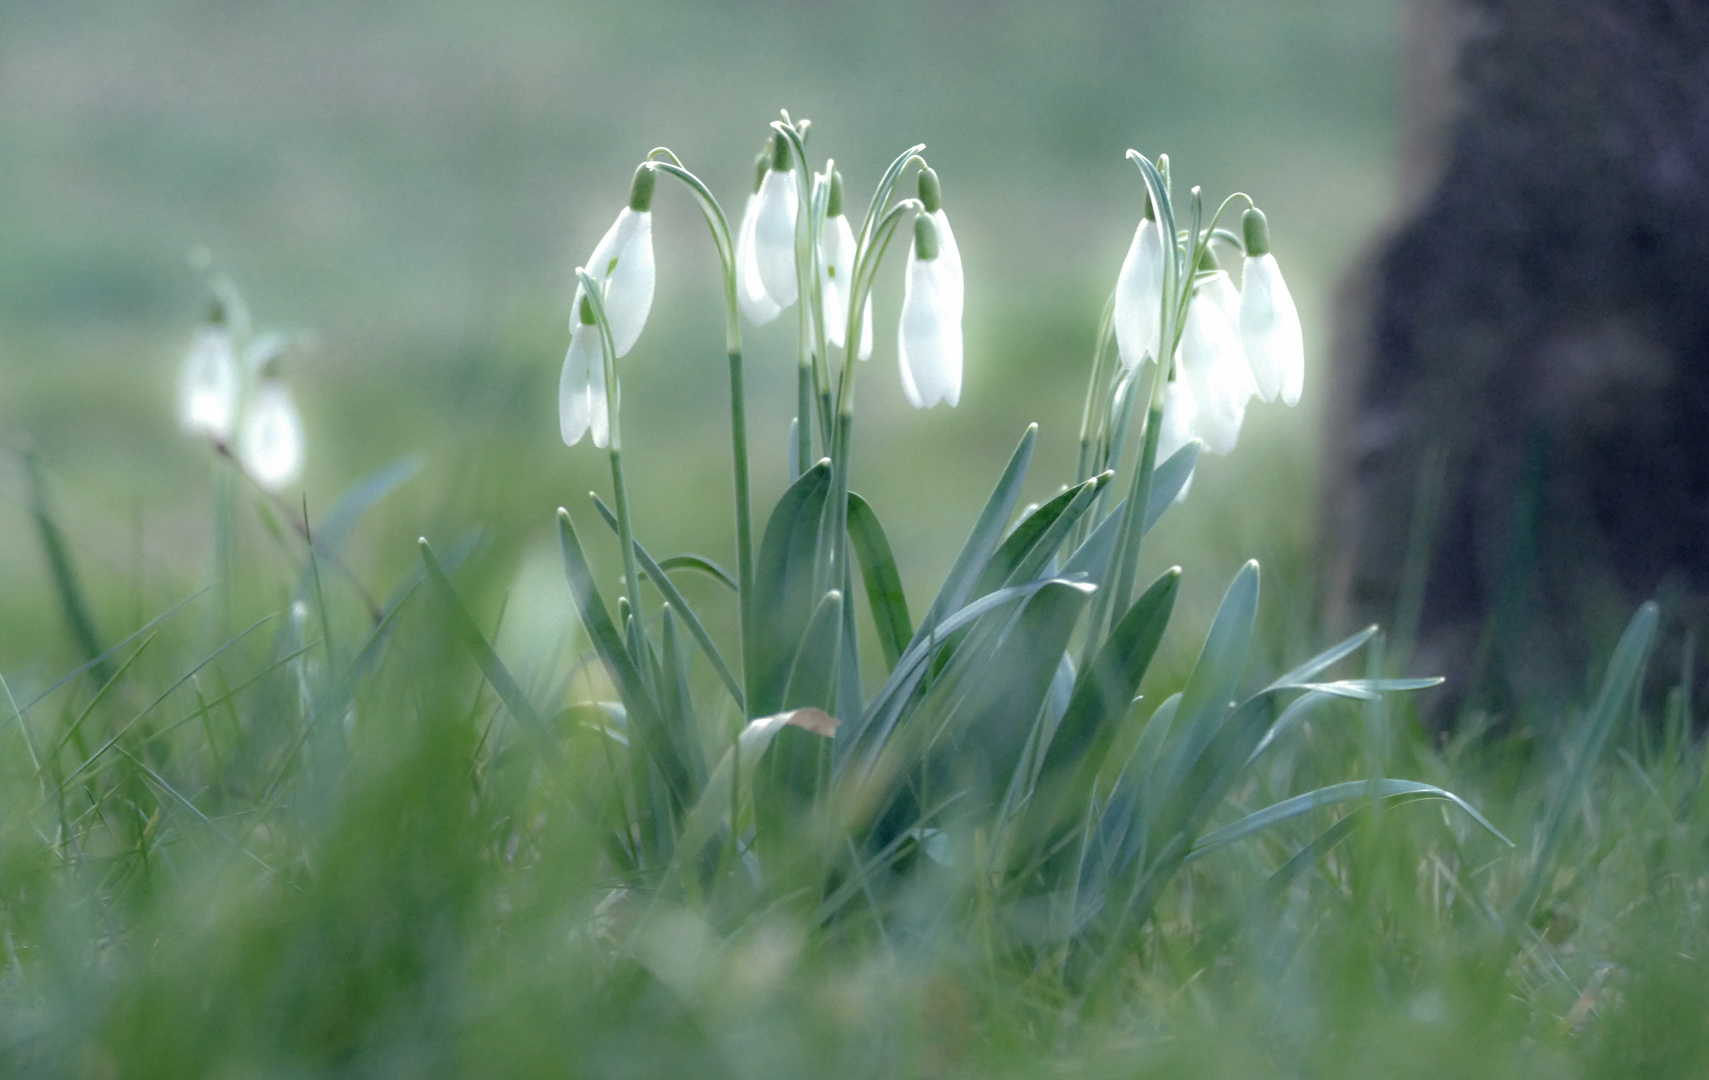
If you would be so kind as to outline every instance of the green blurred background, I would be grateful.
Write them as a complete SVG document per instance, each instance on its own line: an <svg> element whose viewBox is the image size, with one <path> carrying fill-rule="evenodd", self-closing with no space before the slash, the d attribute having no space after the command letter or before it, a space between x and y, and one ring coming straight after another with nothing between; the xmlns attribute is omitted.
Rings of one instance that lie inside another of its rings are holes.
<svg viewBox="0 0 1709 1080"><path fill-rule="evenodd" d="M1170 515L1147 559L1187 565L1189 609L1204 610L1239 560L1255 555L1296 602L1268 605L1272 648L1303 653L1313 642L1315 463L1334 287L1390 208L1399 63L1398 0L992 3L503 3L149 0L0 1L0 434L37 446L105 638L114 639L209 578L209 454L174 427L173 379L207 295L186 254L200 247L242 287L260 325L314 328L320 344L289 367L310 437L304 492L312 515L358 477L410 453L425 469L365 525L357 562L383 594L411 564L417 534L446 539L481 527L499 570L544 604L558 596L551 511L561 503L596 530L584 492L610 486L604 454L560 444L554 415L571 276L622 203L633 166L652 146L669 145L738 214L753 155L779 106L813 120L813 155L835 157L860 202L892 155L917 139L942 177L968 272L966 377L960 409L917 413L904 404L894 370L898 266L880 281L876 357L862 373L855 481L886 522L917 610L922 609L1026 422L1043 428L1028 497L1044 498L1069 478L1094 327L1140 211L1141 186L1123 151L1169 152L1180 189L1198 182L1212 200L1242 188L1266 208L1308 332L1307 402L1295 411L1255 405L1236 455L1203 464L1187 512ZM664 187L655 211L660 283L652 321L623 367L625 434L639 535L659 554L690 548L731 560L726 375L715 261L703 224L684 192ZM58 625L15 454L0 462L0 665L41 679L68 667L76 654ZM746 335L759 512L781 491L793 386L793 318ZM249 558L288 558L259 541Z"/></svg>

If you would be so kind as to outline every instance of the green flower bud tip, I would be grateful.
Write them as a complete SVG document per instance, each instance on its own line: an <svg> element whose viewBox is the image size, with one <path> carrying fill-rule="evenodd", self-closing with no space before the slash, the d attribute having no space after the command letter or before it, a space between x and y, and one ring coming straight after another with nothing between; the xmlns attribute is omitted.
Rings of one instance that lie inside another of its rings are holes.
<svg viewBox="0 0 1709 1080"><path fill-rule="evenodd" d="M595 325L596 321L591 304L590 298L583 294L580 306L580 316L582 324L590 326Z"/></svg>
<svg viewBox="0 0 1709 1080"><path fill-rule="evenodd" d="M772 158L772 153L770 149L768 139L768 148L757 155L755 161L755 173L753 182L752 193L757 194L770 167Z"/></svg>
<svg viewBox="0 0 1709 1080"><path fill-rule="evenodd" d="M842 215L844 195L843 181L840 171L834 170L831 176L826 212L827 218L834 218Z"/></svg>
<svg viewBox="0 0 1709 1080"><path fill-rule="evenodd" d="M275 352L261 366L258 376L261 379L277 380L281 373L281 353Z"/></svg>
<svg viewBox="0 0 1709 1080"><path fill-rule="evenodd" d="M772 159L772 170L780 172L787 172L792 171L794 164L789 141L783 133L779 132L773 136Z"/></svg>
<svg viewBox="0 0 1709 1080"><path fill-rule="evenodd" d="M920 214L915 219L915 247L918 258L928 260L937 258L939 254L939 242L933 220L928 214Z"/></svg>
<svg viewBox="0 0 1709 1080"><path fill-rule="evenodd" d="M1149 190L1147 190L1144 197L1144 219L1154 221L1156 220L1156 214Z"/></svg>
<svg viewBox="0 0 1709 1080"><path fill-rule="evenodd" d="M228 320L224 302L216 296L210 304L206 321L213 326L224 326Z"/></svg>
<svg viewBox="0 0 1709 1080"><path fill-rule="evenodd" d="M941 186L938 176L934 170L929 167L924 167L918 175L918 194L927 214L936 213L942 206Z"/></svg>
<svg viewBox="0 0 1709 1080"><path fill-rule="evenodd" d="M1250 257L1258 257L1270 252L1270 239L1267 220L1262 211L1255 207L1244 211L1242 222L1246 254Z"/></svg>
<svg viewBox="0 0 1709 1080"><path fill-rule="evenodd" d="M656 173L650 164L643 163L635 172L632 182L629 203L630 208L638 213L648 213L656 184Z"/></svg>
<svg viewBox="0 0 1709 1080"><path fill-rule="evenodd" d="M1220 269L1220 265L1213 252L1208 245L1203 250L1199 260L1197 269L1201 272L1213 272Z"/></svg>

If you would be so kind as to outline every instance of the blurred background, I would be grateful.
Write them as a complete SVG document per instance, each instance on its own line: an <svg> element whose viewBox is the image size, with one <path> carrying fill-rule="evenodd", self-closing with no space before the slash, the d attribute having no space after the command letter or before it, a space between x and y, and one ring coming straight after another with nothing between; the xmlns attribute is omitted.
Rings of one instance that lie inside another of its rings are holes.
<svg viewBox="0 0 1709 1080"><path fill-rule="evenodd" d="M358 478L412 453L424 468L363 526L356 563L381 595L411 566L418 534L445 541L480 529L498 578L547 603L560 594L551 512L567 504L590 535L599 527L584 493L610 487L604 454L561 445L554 417L572 274L622 205L633 166L654 146L670 146L737 215L766 126L781 106L813 121L812 154L835 157L859 206L894 153L919 140L941 177L967 270L966 375L960 409L915 413L899 394L893 345L901 260L880 280L876 355L860 376L855 481L886 523L916 611L922 610L1026 423L1042 425L1028 497L1040 500L1070 478L1095 324L1141 211L1141 184L1124 151L1171 154L1179 193L1199 183L1212 203L1239 188L1263 205L1307 330L1308 384L1299 409L1254 405L1236 454L1202 464L1191 500L1161 527L1147 561L1186 565L1188 608L1203 612L1243 558L1261 559L1270 595L1314 596L1317 439L1335 285L1391 212L1400 46L1397 0L995 3L394 2L7 1L0 20L0 439L36 448L103 635L111 641L209 579L211 454L175 428L173 380L208 297L189 253L203 251L242 288L259 326L313 329L319 344L287 366L309 433L304 498L312 516ZM663 186L655 206L659 288L651 323L624 365L624 432L639 536L658 554L691 549L732 561L727 394L717 269L705 228L685 191ZM69 667L76 652L60 625L16 456L0 462L0 662L44 677ZM746 333L757 513L782 490L793 393L793 318ZM1270 643L1293 656L1317 643L1312 603L1267 604ZM247 558L288 562L290 549L251 537Z"/></svg>

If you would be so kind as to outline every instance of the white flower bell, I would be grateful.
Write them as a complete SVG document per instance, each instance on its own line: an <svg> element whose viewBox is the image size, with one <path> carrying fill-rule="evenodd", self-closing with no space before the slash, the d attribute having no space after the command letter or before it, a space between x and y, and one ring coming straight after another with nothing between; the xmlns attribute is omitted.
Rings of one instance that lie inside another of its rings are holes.
<svg viewBox="0 0 1709 1080"><path fill-rule="evenodd" d="M1242 341L1260 397L1268 403L1279 395L1287 406L1297 405L1302 392L1304 371L1303 336L1297 309L1270 248L1268 224L1262 212L1253 207L1242 216L1246 251L1238 319Z"/></svg>
<svg viewBox="0 0 1709 1080"><path fill-rule="evenodd" d="M230 330L225 324L223 306L216 304L207 323L199 329L185 358L179 379L178 412L181 429L192 434L204 434L221 444L229 440L236 424L241 382Z"/></svg>
<svg viewBox="0 0 1709 1080"><path fill-rule="evenodd" d="M1145 216L1136 230L1120 272L1115 291L1113 320L1121 362L1128 371L1134 371L1146 356L1156 357L1160 351L1161 319L1164 265L1163 241L1160 228L1152 216L1151 206L1148 197Z"/></svg>
<svg viewBox="0 0 1709 1080"><path fill-rule="evenodd" d="M957 243L942 205L941 183L934 169L925 166L918 175L918 195L936 230L940 255L948 272L957 283L954 291L955 311L955 320L959 326L961 321L964 284L963 266Z"/></svg>
<svg viewBox="0 0 1709 1080"><path fill-rule="evenodd" d="M930 214L922 214L915 219L915 237L906 266L903 301L898 333L898 356L903 392L913 407L924 409L944 400L954 408L960 398L963 352L961 317L963 304L961 275L942 257L936 224Z"/></svg>
<svg viewBox="0 0 1709 1080"><path fill-rule="evenodd" d="M609 423L603 350L599 329L594 323L591 307L583 300L561 372L559 401L561 435L566 445L573 446L590 433L595 447L605 448L609 441Z"/></svg>
<svg viewBox="0 0 1709 1080"><path fill-rule="evenodd" d="M621 357L629 352L645 325L654 296L655 274L650 205L657 177L650 165L644 164L638 168L632 183L629 205L625 207L594 249L586 266L589 273L602 284L604 307L610 324L616 356ZM581 307L582 291L579 286L572 306L571 329L575 329L575 311Z"/></svg>
<svg viewBox="0 0 1709 1080"><path fill-rule="evenodd" d="M1227 276L1217 269L1212 276L1196 285L1189 303L1177 361L1198 408L1194 431L1203 440L1209 453L1229 454L1238 440L1246 406L1256 389L1235 324L1218 293ZM1202 268L1214 268L1215 264L1207 252Z"/></svg>
<svg viewBox="0 0 1709 1080"><path fill-rule="evenodd" d="M1196 438L1199 409L1187 384L1178 378L1166 384L1163 397L1164 401L1156 459L1160 465ZM1176 502L1184 502L1193 479L1191 473L1176 494Z"/></svg>
<svg viewBox="0 0 1709 1080"><path fill-rule="evenodd" d="M799 201L792 152L787 139L779 133L774 140L773 159L756 195L756 206L753 229L752 258L760 283L767 297L781 309L791 306L798 297L796 257L796 222Z"/></svg>
<svg viewBox="0 0 1709 1080"><path fill-rule="evenodd" d="M266 489L277 491L295 482L301 474L305 455L305 442L301 418L289 389L277 374L277 358L265 362L250 394L243 416L238 449L240 459L246 471Z"/></svg>
<svg viewBox="0 0 1709 1080"><path fill-rule="evenodd" d="M759 154L755 164L756 172L752 191L747 200L735 242L735 254L738 300L742 313L755 325L764 325L774 320L782 309L766 292L760 276L755 250L755 231L760 203L758 194L770 169L771 153L769 149Z"/></svg>
<svg viewBox="0 0 1709 1080"><path fill-rule="evenodd" d="M847 333L848 309L853 282L853 266L857 250L857 242L843 208L843 184L840 172L832 172L821 249L821 277L826 336L830 345L843 349ZM859 339L858 358L863 360L869 359L872 351L872 304L870 293L865 303Z"/></svg>

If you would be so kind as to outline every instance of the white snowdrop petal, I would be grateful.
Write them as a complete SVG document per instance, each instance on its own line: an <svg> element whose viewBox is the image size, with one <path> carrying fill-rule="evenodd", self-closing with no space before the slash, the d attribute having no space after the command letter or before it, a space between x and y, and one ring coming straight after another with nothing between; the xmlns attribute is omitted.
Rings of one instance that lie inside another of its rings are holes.
<svg viewBox="0 0 1709 1080"><path fill-rule="evenodd" d="M873 310L872 299L869 292L863 311L861 335L857 358L862 361L869 360L872 354L874 337L873 328Z"/></svg>
<svg viewBox="0 0 1709 1080"><path fill-rule="evenodd" d="M755 232L759 203L757 195L750 195L738 230L735 250L738 301L743 314L755 325L764 325L774 320L783 309L768 296L760 277L755 248Z"/></svg>
<svg viewBox="0 0 1709 1080"><path fill-rule="evenodd" d="M1195 438L1194 429L1197 421L1198 407L1187 384L1181 378L1167 384L1164 391L1164 403L1157 455L1158 464L1166 461ZM1192 479L1191 474L1175 497L1177 502L1184 502Z"/></svg>
<svg viewBox="0 0 1709 1080"><path fill-rule="evenodd" d="M942 400L955 407L959 402L963 348L960 309L961 281L941 258L923 260L910 248L904 287L903 305L898 330L898 361L905 395L915 408L928 408Z"/></svg>
<svg viewBox="0 0 1709 1080"><path fill-rule="evenodd" d="M822 290L826 337L830 344L840 348L844 346L847 333L848 307L856 243L847 217L841 214L827 220L821 247Z"/></svg>
<svg viewBox="0 0 1709 1080"><path fill-rule="evenodd" d="M1113 319L1120 357L1125 368L1131 371L1137 368L1146 355L1155 356L1159 350L1163 276L1163 248L1161 234L1155 221L1145 218L1137 228L1121 269L1116 286Z"/></svg>
<svg viewBox="0 0 1709 1080"><path fill-rule="evenodd" d="M565 444L573 446L591 431L596 445L605 446L603 432L609 432L606 414L603 352L597 327L582 325L573 332L560 377L560 429Z"/></svg>
<svg viewBox="0 0 1709 1080"><path fill-rule="evenodd" d="M655 289L655 270L650 212L638 212L626 207L619 216L619 244L614 265L608 261L602 268L608 275L604 299L613 338L615 355L621 357L629 352L638 338L649 315Z"/></svg>
<svg viewBox="0 0 1709 1080"><path fill-rule="evenodd" d="M304 438L301 419L289 390L280 380L264 377L256 384L244 416L240 438L239 455L247 471L262 485L271 490L278 490L295 481L300 474L304 459Z"/></svg>
<svg viewBox="0 0 1709 1080"><path fill-rule="evenodd" d="M755 218L754 253L760 281L770 299L781 307L788 307L796 301L798 294L795 252L798 196L793 172L770 171L765 176L757 196L759 203Z"/></svg>
<svg viewBox="0 0 1709 1080"><path fill-rule="evenodd" d="M1297 404L1303 387L1303 335L1296 307L1273 255L1267 254L1245 259L1239 321L1242 340L1261 396L1268 402L1279 396L1290 406Z"/></svg>
<svg viewBox="0 0 1709 1080"><path fill-rule="evenodd" d="M955 316L957 323L961 321L965 282L962 262L957 242L948 221L946 212L941 208L931 214L940 248L938 259L944 264L945 271L955 282L953 301L956 305Z"/></svg>
<svg viewBox="0 0 1709 1080"><path fill-rule="evenodd" d="M206 325L199 330L186 356L179 379L178 410L180 425L186 432L206 435L222 443L229 439L235 426L240 390L240 378L230 333L222 326Z"/></svg>
<svg viewBox="0 0 1709 1080"><path fill-rule="evenodd" d="M1181 371L1188 383L1199 410L1195 427L1210 453L1228 454L1237 442L1247 402L1255 389L1235 329L1218 303L1201 292L1195 295L1189 305L1179 353Z"/></svg>

